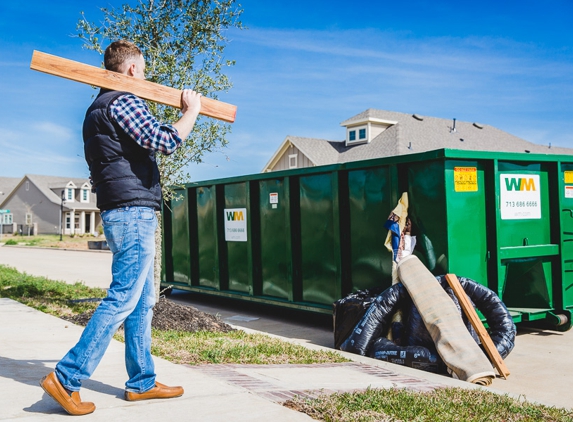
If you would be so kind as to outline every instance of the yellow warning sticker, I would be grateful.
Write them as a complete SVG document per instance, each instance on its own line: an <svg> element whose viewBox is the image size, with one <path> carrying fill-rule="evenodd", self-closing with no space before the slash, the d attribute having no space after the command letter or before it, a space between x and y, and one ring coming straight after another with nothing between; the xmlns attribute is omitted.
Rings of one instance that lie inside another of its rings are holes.
<svg viewBox="0 0 573 422"><path fill-rule="evenodd" d="M456 192L469 192L478 191L477 167L454 167L454 188Z"/></svg>
<svg viewBox="0 0 573 422"><path fill-rule="evenodd" d="M573 171L565 171L564 174L564 182L569 184L573 184Z"/></svg>

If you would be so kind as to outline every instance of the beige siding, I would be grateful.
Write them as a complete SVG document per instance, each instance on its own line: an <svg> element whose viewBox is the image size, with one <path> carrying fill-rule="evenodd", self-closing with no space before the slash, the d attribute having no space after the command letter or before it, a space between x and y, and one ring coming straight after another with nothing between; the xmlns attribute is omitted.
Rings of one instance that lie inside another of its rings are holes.
<svg viewBox="0 0 573 422"><path fill-rule="evenodd" d="M292 145L286 150L286 151L280 158L276 165L272 169L272 171L289 170L289 156L297 154L297 168L313 167L314 165L299 149Z"/></svg>

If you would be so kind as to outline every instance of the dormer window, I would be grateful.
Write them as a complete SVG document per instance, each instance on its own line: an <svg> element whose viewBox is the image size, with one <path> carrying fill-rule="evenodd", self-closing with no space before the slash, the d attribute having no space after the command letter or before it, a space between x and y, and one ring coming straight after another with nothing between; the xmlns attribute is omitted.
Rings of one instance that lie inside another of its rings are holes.
<svg viewBox="0 0 573 422"><path fill-rule="evenodd" d="M363 143L368 141L368 132L367 130L368 126L364 125L362 127L356 127L348 128L347 133L347 143Z"/></svg>
<svg viewBox="0 0 573 422"><path fill-rule="evenodd" d="M81 191L80 202L84 203L88 203L89 201L89 192L90 188L89 184L85 183L84 183L81 188Z"/></svg>
<svg viewBox="0 0 573 422"><path fill-rule="evenodd" d="M76 187L74 183L70 181L66 186L65 193L65 201L70 202L74 202L75 200L75 191Z"/></svg>
<svg viewBox="0 0 573 422"><path fill-rule="evenodd" d="M360 115L342 122L340 125L346 127L346 146L369 143L390 127L398 123L397 121L393 121L380 118L374 116L375 110L370 110L370 109Z"/></svg>

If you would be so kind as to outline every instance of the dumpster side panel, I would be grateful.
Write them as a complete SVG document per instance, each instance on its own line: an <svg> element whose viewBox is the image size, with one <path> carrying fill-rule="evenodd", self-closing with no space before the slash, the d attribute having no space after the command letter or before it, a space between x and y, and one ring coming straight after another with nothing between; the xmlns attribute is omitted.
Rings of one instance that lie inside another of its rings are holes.
<svg viewBox="0 0 573 422"><path fill-rule="evenodd" d="M217 227L216 220L216 189L214 185L210 187L199 187L196 192L197 212L197 232L198 270L198 284L203 287L220 289Z"/></svg>
<svg viewBox="0 0 573 422"><path fill-rule="evenodd" d="M334 215L335 211L335 197L337 193L332 173L300 177L300 213L301 235L302 301L323 304L331 304L339 298L340 259L339 252L339 241L337 220Z"/></svg>
<svg viewBox="0 0 573 422"><path fill-rule="evenodd" d="M251 239L246 235L242 240L226 240L228 272L228 290L246 293L253 293L253 288L250 273L250 255ZM248 225L250 221L248 190L248 185L245 181L244 183L235 183L224 186L224 200L225 207L223 215L225 228L234 217L236 223L242 221ZM232 209L237 210L245 210L244 212L236 211L231 216Z"/></svg>
<svg viewBox="0 0 573 422"><path fill-rule="evenodd" d="M289 210L288 179L282 178L259 181L259 188L260 231L261 243L262 292L262 295L276 297L292 301L292 287L291 240Z"/></svg>
<svg viewBox="0 0 573 422"><path fill-rule="evenodd" d="M350 262L351 292L378 286L390 286L392 281L392 254L384 245L388 231L384 226L386 219L395 206L392 202L395 196L392 191L391 167L386 166L358 170L348 171L348 177L350 228Z"/></svg>
<svg viewBox="0 0 573 422"><path fill-rule="evenodd" d="M446 204L448 227L447 239L448 245L448 272L471 278L484 286L488 286L487 267L487 238L486 215L486 193L484 178L484 170L482 164L477 161L470 161L448 160L445 164L445 176L447 199Z"/></svg>
<svg viewBox="0 0 573 422"><path fill-rule="evenodd" d="M562 163L559 177L560 181L558 194L561 199L560 215L561 225L561 239L562 281L561 285L562 291L563 308L573 309L573 163Z"/></svg>
<svg viewBox="0 0 573 422"><path fill-rule="evenodd" d="M498 210L498 243L500 258L499 279L501 286L501 298L508 307L517 308L527 308L548 309L553 306L552 269L558 250L558 246L551 243L549 179L549 165L542 163L513 162L499 161L498 166L499 199Z"/></svg>
<svg viewBox="0 0 573 422"><path fill-rule="evenodd" d="M189 240L189 214L187 194L187 190L176 190L174 199L171 200L171 206L173 217L171 225L172 248L173 282L191 285L190 245Z"/></svg>
<svg viewBox="0 0 573 422"><path fill-rule="evenodd" d="M445 168L444 161L433 161L412 163L407 165L407 172L409 204L409 215L412 221L413 229L417 239L416 253L428 269L435 275L444 274L448 271L447 217L444 172Z"/></svg>

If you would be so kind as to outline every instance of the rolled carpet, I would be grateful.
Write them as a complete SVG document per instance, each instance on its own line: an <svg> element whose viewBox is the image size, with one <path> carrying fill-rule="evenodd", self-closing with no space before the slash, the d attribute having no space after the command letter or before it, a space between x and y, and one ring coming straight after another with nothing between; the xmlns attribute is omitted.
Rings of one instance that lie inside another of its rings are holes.
<svg viewBox="0 0 573 422"><path fill-rule="evenodd" d="M424 322L434 342L438 352L444 362L452 372L455 378L480 385L490 385L495 377L491 363L467 330L454 303L431 273L414 254L402 259L398 264L398 276L408 291Z"/></svg>

